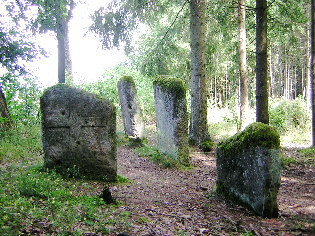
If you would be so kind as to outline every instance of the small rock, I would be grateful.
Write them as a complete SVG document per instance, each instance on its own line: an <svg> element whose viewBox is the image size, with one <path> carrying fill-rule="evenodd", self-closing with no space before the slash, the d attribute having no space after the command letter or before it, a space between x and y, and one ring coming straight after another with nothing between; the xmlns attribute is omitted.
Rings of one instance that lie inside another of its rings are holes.
<svg viewBox="0 0 315 236"><path fill-rule="evenodd" d="M204 234L209 233L209 230L205 228L200 228L200 230L199 228L200 234Z"/></svg>
<svg viewBox="0 0 315 236"><path fill-rule="evenodd" d="M108 186L104 186L104 188L100 196L105 202L107 204L115 203L116 201L112 196L110 190Z"/></svg>

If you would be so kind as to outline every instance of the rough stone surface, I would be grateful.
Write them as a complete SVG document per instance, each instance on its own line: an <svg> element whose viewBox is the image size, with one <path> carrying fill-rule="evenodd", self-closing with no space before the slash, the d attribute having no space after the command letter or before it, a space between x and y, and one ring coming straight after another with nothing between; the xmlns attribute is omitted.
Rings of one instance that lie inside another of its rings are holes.
<svg viewBox="0 0 315 236"><path fill-rule="evenodd" d="M132 77L126 76L120 79L117 84L122 113L123 122L124 126L125 133L132 138L138 139L143 139L145 136L145 127L142 112L140 107L135 84Z"/></svg>
<svg viewBox="0 0 315 236"><path fill-rule="evenodd" d="M117 153L116 132L116 115L115 108L112 103L106 100L98 98L94 95L82 91L65 85L56 85L45 91L40 101L42 116L42 137L44 152L44 162L45 168L55 169L59 172L65 175L82 178L102 180L115 180L117 173L117 162L116 157Z"/></svg>
<svg viewBox="0 0 315 236"><path fill-rule="evenodd" d="M253 123L242 132L219 144L216 150L217 172L217 192L230 199L247 207L252 210L257 214L266 217L278 217L278 211L277 196L280 185L281 164L279 135L276 130L267 125L260 123Z"/></svg>
<svg viewBox="0 0 315 236"><path fill-rule="evenodd" d="M161 152L170 156L178 160L182 165L189 165L190 161L189 155L188 136L188 122L187 117L186 92L183 82L178 79L167 79L158 79L154 81L154 92L156 115L157 136L158 142L158 147Z"/></svg>

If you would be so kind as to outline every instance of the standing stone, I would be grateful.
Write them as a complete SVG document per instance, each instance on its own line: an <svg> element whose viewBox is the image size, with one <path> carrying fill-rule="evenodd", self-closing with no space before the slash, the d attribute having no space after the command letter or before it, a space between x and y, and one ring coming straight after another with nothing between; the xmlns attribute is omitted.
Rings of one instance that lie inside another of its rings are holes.
<svg viewBox="0 0 315 236"><path fill-rule="evenodd" d="M68 86L59 84L46 90L40 101L42 116L42 139L45 156L44 161L45 168L56 169L60 174L76 177L91 179L112 181L116 178L117 172L117 165L116 154L117 150L116 135L116 115L115 108L112 103L106 100L98 98L94 95L85 92Z"/></svg>
<svg viewBox="0 0 315 236"><path fill-rule="evenodd" d="M126 76L120 79L117 84L122 113L124 128L126 135L134 139L143 139L145 135L144 121L141 109L139 105L139 101L138 99L136 87L132 77Z"/></svg>
<svg viewBox="0 0 315 236"><path fill-rule="evenodd" d="M186 90L184 84L180 79L161 78L154 81L154 92L156 116L158 147L161 152L176 159L182 164L187 166L190 164L188 138L188 124L187 115L186 94Z"/></svg>
<svg viewBox="0 0 315 236"><path fill-rule="evenodd" d="M278 211L277 196L280 185L281 164L280 149L280 140L278 132L273 128L265 124L256 122L250 125L242 132L219 144L216 150L217 172L217 192L237 203L239 203L252 210L257 214L266 217L278 217Z"/></svg>

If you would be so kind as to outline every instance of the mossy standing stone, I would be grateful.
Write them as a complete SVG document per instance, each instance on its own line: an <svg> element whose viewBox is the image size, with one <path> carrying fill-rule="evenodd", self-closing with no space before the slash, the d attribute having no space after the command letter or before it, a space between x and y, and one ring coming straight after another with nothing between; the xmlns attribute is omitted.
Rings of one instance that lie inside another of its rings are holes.
<svg viewBox="0 0 315 236"><path fill-rule="evenodd" d="M178 160L181 164L186 166L190 165L188 138L188 122L187 115L186 92L185 86L182 80L171 78L159 78L154 81L154 92L156 116L157 137L158 141L158 147L161 152Z"/></svg>
<svg viewBox="0 0 315 236"><path fill-rule="evenodd" d="M227 198L252 210L257 214L269 218L278 216L278 211L277 196L280 185L281 166L280 147L280 138L278 132L273 128L265 124L256 122L250 125L242 132L219 144L216 150L217 172L217 192Z"/></svg>
<svg viewBox="0 0 315 236"><path fill-rule="evenodd" d="M126 135L134 139L143 139L145 136L145 128L144 121L140 105L139 104L139 100L137 94L137 90L133 78L129 76L124 76L118 81L117 85L119 96L122 113L124 128Z"/></svg>
<svg viewBox="0 0 315 236"><path fill-rule="evenodd" d="M66 85L60 84L47 89L44 93L40 101L42 116L42 139L45 156L44 161L45 168L55 169L60 173L67 176L99 180L106 180L110 181L115 180L117 173L117 162L116 157L117 153L116 130L116 113L115 108L110 101L98 98L94 95Z"/></svg>

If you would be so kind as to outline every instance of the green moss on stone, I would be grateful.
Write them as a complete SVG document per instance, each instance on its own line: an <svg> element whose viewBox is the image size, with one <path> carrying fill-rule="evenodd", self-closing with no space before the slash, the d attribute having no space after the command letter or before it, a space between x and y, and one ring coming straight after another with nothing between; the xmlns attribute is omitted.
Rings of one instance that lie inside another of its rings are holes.
<svg viewBox="0 0 315 236"><path fill-rule="evenodd" d="M280 137L276 129L268 125L259 122L255 122L248 126L244 131L233 136L227 140L218 144L218 148L220 148L227 156L236 155L244 150L246 150L251 147L255 148L256 147L264 147L272 149L280 149Z"/></svg>
<svg viewBox="0 0 315 236"><path fill-rule="evenodd" d="M154 80L153 83L154 86L158 86L162 88L162 90L168 90L176 93L176 95L183 96L187 95L186 94L186 88L184 83L181 79L175 78L161 78L161 77Z"/></svg>
<svg viewBox="0 0 315 236"><path fill-rule="evenodd" d="M135 84L133 78L134 77L128 76L124 76L119 80L124 81L130 83Z"/></svg>
<svg viewBox="0 0 315 236"><path fill-rule="evenodd" d="M64 90L71 89L72 87L66 84L62 83L58 83L58 84L52 86L45 89L44 92L45 93L49 91L57 89L58 90Z"/></svg>

